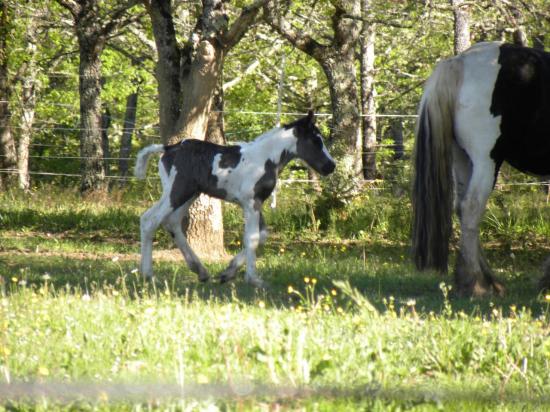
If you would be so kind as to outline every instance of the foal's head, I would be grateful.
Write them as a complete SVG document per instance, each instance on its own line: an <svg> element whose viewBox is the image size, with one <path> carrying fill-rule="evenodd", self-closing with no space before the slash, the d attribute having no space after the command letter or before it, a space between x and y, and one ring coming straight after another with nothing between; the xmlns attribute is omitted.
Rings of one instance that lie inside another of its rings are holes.
<svg viewBox="0 0 550 412"><path fill-rule="evenodd" d="M313 112L309 111L307 116L283 127L286 129L292 129L297 139L297 151L296 156L306 162L312 168L321 175L325 176L333 172L335 168L335 161L330 155L325 145L321 133L315 124L315 120Z"/></svg>

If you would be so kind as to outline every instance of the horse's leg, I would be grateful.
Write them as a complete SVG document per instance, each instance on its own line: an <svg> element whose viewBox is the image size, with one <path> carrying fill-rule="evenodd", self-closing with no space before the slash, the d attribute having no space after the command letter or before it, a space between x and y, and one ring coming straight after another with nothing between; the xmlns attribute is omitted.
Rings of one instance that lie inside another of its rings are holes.
<svg viewBox="0 0 550 412"><path fill-rule="evenodd" d="M244 241L246 260L246 264L245 281L257 287L264 287L264 282L257 276L256 269L256 251L260 242L260 211L258 207L250 204L243 207L244 211L245 226Z"/></svg>
<svg viewBox="0 0 550 412"><path fill-rule="evenodd" d="M170 203L170 199L168 195L163 195L160 201L158 202L145 212L144 212L140 218L141 250L141 272L144 277L149 279L153 277L152 256L152 244L155 231L165 218L168 215L173 211L173 209Z"/></svg>
<svg viewBox="0 0 550 412"><path fill-rule="evenodd" d="M220 275L220 282L224 283L231 280L236 277L236 272L243 266L246 261L246 252L247 254L246 248L240 252L233 258L228 266ZM259 245L263 245L265 243L267 236L267 230L263 216L261 212L259 212L259 226L260 230Z"/></svg>
<svg viewBox="0 0 550 412"><path fill-rule="evenodd" d="M465 192L462 193L462 198L457 202L461 228L460 248L456 264L455 279L459 295L466 295L482 296L491 291L501 294L504 290L503 286L493 276L481 250L479 235L479 225L486 206L487 201L492 189L495 172L495 163L490 159L474 162L470 179ZM457 186L457 195L461 196L460 186Z"/></svg>
<svg viewBox="0 0 550 412"><path fill-rule="evenodd" d="M206 282L209 278L209 274L207 270L203 265L188 243L182 228L182 220L187 215L189 208L195 199L197 197L192 197L184 203L184 204L167 216L163 223L164 228L170 233L174 241L180 250L190 270L197 274L200 282Z"/></svg>

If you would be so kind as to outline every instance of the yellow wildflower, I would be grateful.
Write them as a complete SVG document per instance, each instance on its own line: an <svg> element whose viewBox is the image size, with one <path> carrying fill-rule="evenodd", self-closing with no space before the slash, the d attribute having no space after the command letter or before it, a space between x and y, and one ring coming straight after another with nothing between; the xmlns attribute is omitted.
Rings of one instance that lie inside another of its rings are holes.
<svg viewBox="0 0 550 412"><path fill-rule="evenodd" d="M49 376L49 372L48 368L44 366L40 366L38 369L38 375L43 376Z"/></svg>

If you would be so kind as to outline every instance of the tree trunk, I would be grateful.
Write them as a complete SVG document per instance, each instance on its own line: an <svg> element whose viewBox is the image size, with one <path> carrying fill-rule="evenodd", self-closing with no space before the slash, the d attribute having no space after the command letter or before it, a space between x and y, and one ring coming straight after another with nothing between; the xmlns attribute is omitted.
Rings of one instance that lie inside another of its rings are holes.
<svg viewBox="0 0 550 412"><path fill-rule="evenodd" d="M320 63L328 80L332 109L332 124L331 137L339 144L335 154L338 156L346 156L351 157L353 173L358 176L361 172L361 149L359 104L357 94L357 81L354 60L338 54L328 57Z"/></svg>
<svg viewBox="0 0 550 412"><path fill-rule="evenodd" d="M29 161L29 150L32 139L32 129L34 120L36 103L36 67L33 65L28 71L22 82L22 98L21 125L18 146L18 165L19 187L24 190L29 190L30 186Z"/></svg>
<svg viewBox="0 0 550 412"><path fill-rule="evenodd" d="M376 146L377 142L376 137L376 109L374 79L375 42L376 34L376 29L374 24L368 24L364 19L362 24L361 53L361 89L362 125L363 146L362 149L362 161L363 175L365 179L370 180L375 179L377 174L376 163ZM370 0L362 0L362 14L363 18L367 18L367 13L370 7Z"/></svg>
<svg viewBox="0 0 550 412"><path fill-rule="evenodd" d="M466 0L450 0L454 16L454 50L455 56L469 48L471 43L470 36L470 22L469 7Z"/></svg>
<svg viewBox="0 0 550 412"><path fill-rule="evenodd" d="M125 179L121 179L121 187L126 183L126 177L128 176L129 162L129 157L131 152L132 142L132 137L135 128L138 99L138 91L136 91L127 96L123 130L119 155L119 176Z"/></svg>
<svg viewBox="0 0 550 412"><path fill-rule="evenodd" d="M10 121L11 113L9 105L9 100L11 96L11 87L8 71L8 56L9 54L7 41L10 30L9 14L7 1L0 0L0 169L0 190L4 190L15 183L15 173L17 165L17 156L14 139L11 130Z"/></svg>
<svg viewBox="0 0 550 412"><path fill-rule="evenodd" d="M19 186L22 190L28 191L30 187L29 160L29 150L32 139L32 129L34 121L37 96L39 86L37 81L38 73L38 69L36 64L37 46L36 32L37 20L39 17L31 14L26 17L26 28L25 39L27 43L26 51L27 59L22 75L21 88L21 103L20 126L20 132L17 151Z"/></svg>
<svg viewBox="0 0 550 412"><path fill-rule="evenodd" d="M404 145L403 126L403 122L401 118L396 118L391 121L390 127L390 131L391 137L394 143L393 150L394 148L394 160L399 160L403 159L404 155Z"/></svg>
<svg viewBox="0 0 550 412"><path fill-rule="evenodd" d="M108 130L111 124L111 118L110 111L107 107L101 117L101 134L102 146L103 158L105 174L108 176L110 173L110 163L111 159L110 150L110 146Z"/></svg>
<svg viewBox="0 0 550 412"><path fill-rule="evenodd" d="M81 193L86 194L106 191L105 171L101 130L101 103L100 99L101 85L100 81L101 73L100 51L102 47L96 40L82 29L78 36L80 51L79 73L80 77L79 89L80 97L80 146L81 166Z"/></svg>
<svg viewBox="0 0 550 412"><path fill-rule="evenodd" d="M160 135L164 144L168 144L173 136L176 136L176 128L181 109L182 92L180 78L181 52L177 42L172 13L171 0L151 0L150 3L145 3L148 7L148 12L151 19L154 38L158 55L155 71L158 85L159 109Z"/></svg>

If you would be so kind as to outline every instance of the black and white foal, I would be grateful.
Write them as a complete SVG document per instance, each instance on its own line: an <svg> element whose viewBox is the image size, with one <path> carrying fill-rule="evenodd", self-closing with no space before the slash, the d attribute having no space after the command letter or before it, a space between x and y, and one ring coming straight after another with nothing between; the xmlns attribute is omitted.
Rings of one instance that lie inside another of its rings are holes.
<svg viewBox="0 0 550 412"><path fill-rule="evenodd" d="M139 178L145 178L147 160L152 153L162 153L159 163L159 172L163 189L161 199L141 216L141 273L148 278L153 277L152 258L152 244L154 233L161 224L169 231L191 270L199 275L199 280L206 281L210 276L189 245L182 230L181 222L194 200L202 193L238 204L243 208L245 222L244 249L232 259L228 267L219 277L223 283L235 277L237 270L247 262L245 280L256 286L262 286L263 282L256 274L256 248L265 242L267 233L261 210L263 203L270 195L275 187L279 173L289 161L296 157L301 159L317 172L328 176L335 168L335 163L325 147L320 131L315 125L313 112L309 111L307 116L285 126L275 128L263 134L251 142L232 146L222 146L198 140L188 139L178 144L167 146L156 144L142 149L138 154L135 175Z"/></svg>

